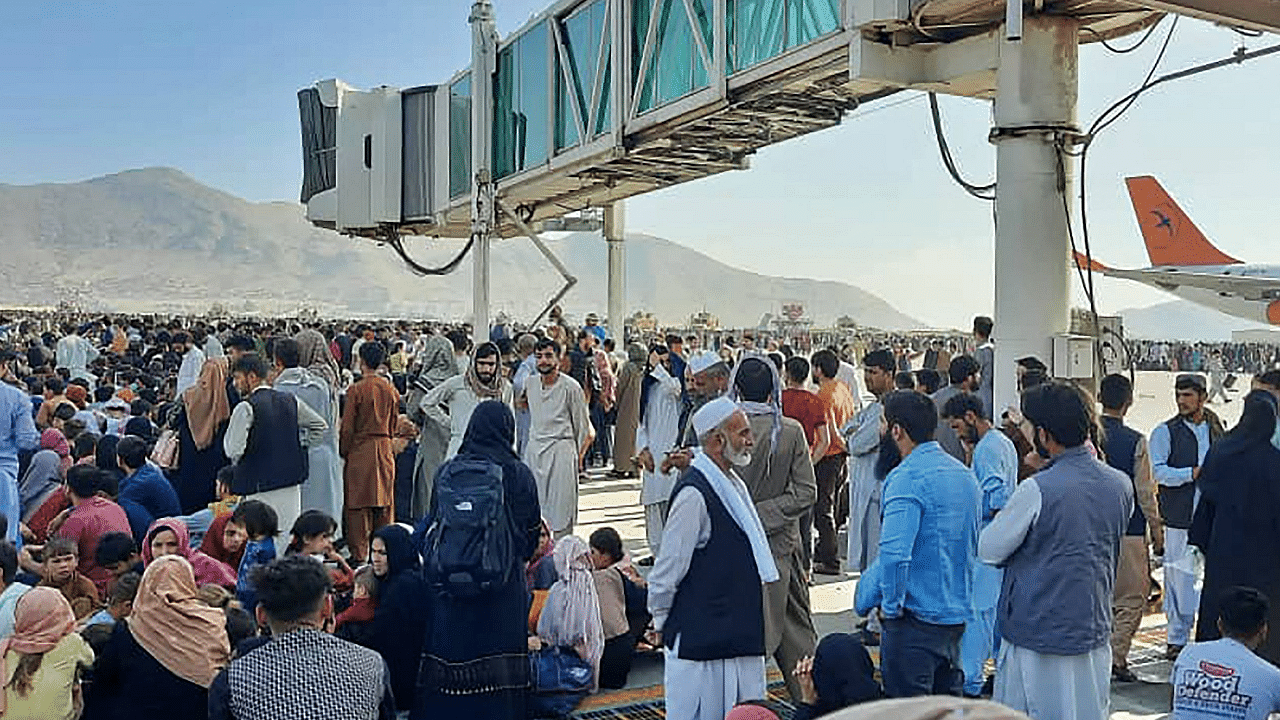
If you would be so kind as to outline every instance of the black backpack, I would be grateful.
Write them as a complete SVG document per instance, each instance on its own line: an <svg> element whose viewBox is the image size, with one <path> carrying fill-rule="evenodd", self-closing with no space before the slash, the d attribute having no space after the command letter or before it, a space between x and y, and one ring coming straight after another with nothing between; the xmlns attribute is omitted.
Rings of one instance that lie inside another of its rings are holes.
<svg viewBox="0 0 1280 720"><path fill-rule="evenodd" d="M506 508L502 467L488 460L472 458L454 458L441 467L437 474L432 499L433 510L423 546L426 579L434 589L456 597L474 597L506 583L510 578L514 564L514 535Z"/></svg>

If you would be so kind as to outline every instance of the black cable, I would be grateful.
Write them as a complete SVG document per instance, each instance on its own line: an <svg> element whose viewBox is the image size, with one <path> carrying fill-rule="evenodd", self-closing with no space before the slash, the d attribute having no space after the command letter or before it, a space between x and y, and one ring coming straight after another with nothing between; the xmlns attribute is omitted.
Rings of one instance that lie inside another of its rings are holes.
<svg viewBox="0 0 1280 720"><path fill-rule="evenodd" d="M944 165L953 179L969 194L982 200L995 201L996 182L985 185L975 185L966 181L959 172L946 141L936 93L930 91L928 94L933 125L938 146Z"/></svg>
<svg viewBox="0 0 1280 720"><path fill-rule="evenodd" d="M422 276L442 276L452 273L466 256L474 244L476 238L475 233L471 235L467 242L458 254L446 264L438 267L430 267L424 266L411 258L408 254L399 235L392 231L384 241L393 248L407 266L416 274Z"/></svg>
<svg viewBox="0 0 1280 720"><path fill-rule="evenodd" d="M1126 48L1122 48L1111 45L1104 35L1095 30L1091 27L1085 25L1082 29L1098 37L1100 44L1109 51L1116 54L1125 54L1133 52L1140 48L1154 33L1155 30L1163 20L1164 15L1154 23L1136 43Z"/></svg>

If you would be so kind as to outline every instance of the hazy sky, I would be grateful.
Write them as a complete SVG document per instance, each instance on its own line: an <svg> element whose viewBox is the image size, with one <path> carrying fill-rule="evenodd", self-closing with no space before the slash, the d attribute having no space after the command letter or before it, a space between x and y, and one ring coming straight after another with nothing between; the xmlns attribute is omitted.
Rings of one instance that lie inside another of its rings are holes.
<svg viewBox="0 0 1280 720"><path fill-rule="evenodd" d="M296 200L301 169L296 90L335 75L358 87L442 83L469 61L470 43L465 0L269 0L227 0L215 4L146 0L112 3L7 0L0 32L0 67L6 68L5 100L0 103L0 183L72 182L137 166L174 166L209 184L253 200ZM842 126L762 151L752 159L752 168L630 200L627 230L664 236L751 271L847 281L877 293L911 315L937 325L966 325L971 314L990 311L992 300L992 225L989 205L965 195L946 175L934 145L926 102L920 99L882 110L894 97L851 114ZM1156 174L1207 235L1228 252L1254 262L1280 262L1273 221L1280 142L1274 134L1280 55L1163 86L1149 94L1093 145L1087 176L1095 256L1118 266L1146 265L1146 257L1121 180L1127 175ZM1163 36L1163 27L1146 47L1119 57L1094 44L1082 48L1080 114L1084 123L1143 79ZM985 181L994 171L995 150L986 142L991 108L981 101L946 97L942 106L951 143L968 178ZM1242 39L1227 29L1182 19L1161 69L1166 71L1226 56ZM1109 311L1170 299L1163 293L1122 282L1099 280L1100 310ZM496 0L499 27L505 37L551 0ZM1247 41L1252 49L1277 40L1271 36Z"/></svg>

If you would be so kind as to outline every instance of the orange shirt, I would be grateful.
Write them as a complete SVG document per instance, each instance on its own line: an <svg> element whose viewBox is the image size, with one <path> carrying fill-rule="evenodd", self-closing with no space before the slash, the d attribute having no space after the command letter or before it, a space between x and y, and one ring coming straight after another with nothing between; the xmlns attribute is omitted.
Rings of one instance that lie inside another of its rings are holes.
<svg viewBox="0 0 1280 720"><path fill-rule="evenodd" d="M828 426L831 430L831 444L823 458L846 453L844 442L839 431L855 413L855 405L851 394L847 386L843 383L835 380L821 383L815 393L822 402L827 412Z"/></svg>

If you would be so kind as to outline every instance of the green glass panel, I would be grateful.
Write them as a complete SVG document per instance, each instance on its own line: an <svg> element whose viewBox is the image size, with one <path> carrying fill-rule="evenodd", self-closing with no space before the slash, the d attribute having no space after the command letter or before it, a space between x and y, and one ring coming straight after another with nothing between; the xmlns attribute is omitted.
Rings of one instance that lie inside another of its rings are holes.
<svg viewBox="0 0 1280 720"><path fill-rule="evenodd" d="M809 42L838 29L839 25L838 20L839 13L838 0L788 0L788 22L787 47L792 48Z"/></svg>
<svg viewBox="0 0 1280 720"><path fill-rule="evenodd" d="M470 76L459 79L449 87L449 183L450 197L455 198L467 194L471 187L471 87Z"/></svg>
<svg viewBox="0 0 1280 720"><path fill-rule="evenodd" d="M657 16L645 19L657 24L654 50L648 61L646 74L637 109L641 112L663 105L709 85L708 74L694 32L699 33L709 48L711 42L709 0L691 0L695 17L692 24L683 0L659 0ZM646 4L646 0L636 0L636 4Z"/></svg>
<svg viewBox="0 0 1280 720"><path fill-rule="evenodd" d="M611 82L612 78L611 69L611 57L606 62L604 67L601 92L598 105L594 130L596 136L613 130L612 113ZM605 49L606 54L610 52L611 42Z"/></svg>
<svg viewBox="0 0 1280 720"><path fill-rule="evenodd" d="M732 0L732 9L728 14L734 24L729 33L729 63L731 72L750 67L776 56L785 49L787 8L787 0Z"/></svg>
<svg viewBox="0 0 1280 720"><path fill-rule="evenodd" d="M500 51L494 81L494 176L500 178L545 162L548 158L547 135L549 127L548 97L552 86L548 76L550 59L549 32L545 22L531 28Z"/></svg>
<svg viewBox="0 0 1280 720"><path fill-rule="evenodd" d="M606 26L607 6L605 0L597 0L585 6L563 21L565 50L569 60L569 72L581 112L584 127L591 128L589 113L593 90L598 79L596 75L602 38L609 32ZM563 114L557 114L558 133L557 150L575 144L579 140L576 126L573 122L571 101L561 72L557 79L565 96L557 101L563 101ZM569 141L564 144L559 143L561 133ZM608 40L604 37L606 54L609 46ZM557 63L559 71L559 57Z"/></svg>

